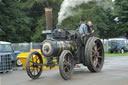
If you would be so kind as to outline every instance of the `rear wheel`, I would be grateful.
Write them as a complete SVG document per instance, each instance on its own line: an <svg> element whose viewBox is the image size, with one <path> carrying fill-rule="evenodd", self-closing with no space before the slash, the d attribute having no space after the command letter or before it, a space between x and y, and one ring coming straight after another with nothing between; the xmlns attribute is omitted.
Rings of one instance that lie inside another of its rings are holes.
<svg viewBox="0 0 128 85"><path fill-rule="evenodd" d="M73 72L74 64L73 57L71 52L67 50L65 50L61 53L59 61L59 66L60 74L64 80L69 80L71 77Z"/></svg>
<svg viewBox="0 0 128 85"><path fill-rule="evenodd" d="M87 43L85 47L85 58L88 69L92 72L97 72L101 71L102 68L104 63L104 49L101 41L99 41L101 40L95 37L90 38L87 42Z"/></svg>
<svg viewBox="0 0 128 85"><path fill-rule="evenodd" d="M34 52L30 53L30 54L27 59L26 66L26 70L29 77L33 79L36 79L41 75L42 71L42 66L38 64L43 64L43 61L41 55L37 52Z"/></svg>

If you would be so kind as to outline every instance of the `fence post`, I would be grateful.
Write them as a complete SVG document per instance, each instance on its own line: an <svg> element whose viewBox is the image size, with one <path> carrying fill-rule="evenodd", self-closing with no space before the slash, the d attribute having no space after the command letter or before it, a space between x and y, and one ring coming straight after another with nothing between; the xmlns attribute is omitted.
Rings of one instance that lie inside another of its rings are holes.
<svg viewBox="0 0 128 85"><path fill-rule="evenodd" d="M32 42L30 42L30 49L32 49Z"/></svg>
<svg viewBox="0 0 128 85"><path fill-rule="evenodd" d="M107 54L108 52L108 39L107 41Z"/></svg>

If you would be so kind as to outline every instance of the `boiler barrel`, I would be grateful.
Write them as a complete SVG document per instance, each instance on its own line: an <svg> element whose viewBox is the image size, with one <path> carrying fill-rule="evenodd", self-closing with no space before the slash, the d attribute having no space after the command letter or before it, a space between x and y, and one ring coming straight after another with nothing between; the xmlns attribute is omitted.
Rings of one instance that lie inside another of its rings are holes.
<svg viewBox="0 0 128 85"><path fill-rule="evenodd" d="M41 49L44 56L48 57L53 56L60 56L61 52L64 50L70 50L71 52L76 50L77 49L77 45L75 41L63 41L49 40L45 40L42 44L42 49Z"/></svg>

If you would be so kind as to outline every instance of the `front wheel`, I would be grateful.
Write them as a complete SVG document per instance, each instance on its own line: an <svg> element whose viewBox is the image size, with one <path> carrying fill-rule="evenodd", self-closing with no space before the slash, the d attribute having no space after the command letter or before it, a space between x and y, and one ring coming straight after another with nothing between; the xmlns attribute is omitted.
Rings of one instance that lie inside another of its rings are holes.
<svg viewBox="0 0 128 85"><path fill-rule="evenodd" d="M21 67L22 65L21 61L18 59L16 61L16 65L17 67Z"/></svg>
<svg viewBox="0 0 128 85"><path fill-rule="evenodd" d="M26 70L29 77L33 79L36 79L41 75L42 71L42 66L38 64L43 64L43 61L41 56L38 52L34 51L36 52L31 52L27 59L26 66Z"/></svg>
<svg viewBox="0 0 128 85"><path fill-rule="evenodd" d="M73 57L71 52L67 50L65 50L61 53L59 61L59 66L60 74L64 80L68 80L72 78L71 77L73 72L74 64Z"/></svg>
<svg viewBox="0 0 128 85"><path fill-rule="evenodd" d="M101 40L95 37L90 38L87 42L87 43L85 47L85 58L88 69L92 72L97 72L101 71L102 68L104 63L104 49L101 41L99 41Z"/></svg>

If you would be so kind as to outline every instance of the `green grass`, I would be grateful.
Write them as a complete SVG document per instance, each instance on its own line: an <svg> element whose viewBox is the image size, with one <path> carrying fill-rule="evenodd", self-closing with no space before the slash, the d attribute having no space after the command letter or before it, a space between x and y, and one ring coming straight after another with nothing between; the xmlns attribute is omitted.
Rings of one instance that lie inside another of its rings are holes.
<svg viewBox="0 0 128 85"><path fill-rule="evenodd" d="M128 52L122 54L120 53L105 53L105 57L109 57L116 56L128 56Z"/></svg>

